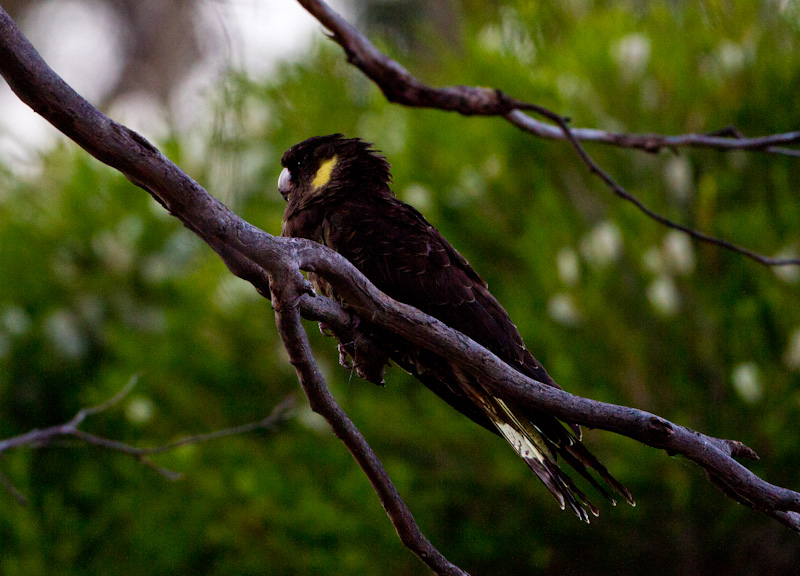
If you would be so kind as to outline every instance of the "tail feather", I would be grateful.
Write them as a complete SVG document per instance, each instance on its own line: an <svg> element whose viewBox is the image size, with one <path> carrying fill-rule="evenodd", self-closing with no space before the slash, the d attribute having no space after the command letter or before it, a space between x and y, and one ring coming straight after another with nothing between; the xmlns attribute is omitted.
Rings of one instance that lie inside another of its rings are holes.
<svg viewBox="0 0 800 576"><path fill-rule="evenodd" d="M617 506L617 501L606 489L602 484L600 484L588 470L586 466L583 462L569 451L565 450L560 453L564 460L583 477L606 499L614 506Z"/></svg>
<svg viewBox="0 0 800 576"><path fill-rule="evenodd" d="M581 520L588 522L588 516L584 507L588 505L593 514L597 515L597 510L590 504L585 496L559 468L553 459L542 452L534 441L525 434L519 432L506 423L498 423L497 427L501 434L522 458L527 465L541 480L558 502L562 510L568 506Z"/></svg>
<svg viewBox="0 0 800 576"><path fill-rule="evenodd" d="M590 523L586 508L596 517L599 513L597 509L574 483L571 478L562 471L557 464L556 457L543 436L527 419L521 418L503 401L495 398L493 404L500 409L499 414L493 414L495 426L528 466L539 478L557 500L562 510L568 506L583 522Z"/></svg>
<svg viewBox="0 0 800 576"><path fill-rule="evenodd" d="M554 496L562 509L568 507L583 521L589 523L589 512L596 517L600 512L557 463L558 454L605 498L616 506L616 501L605 487L601 485L588 469L593 469L611 490L622 495L632 505L636 505L629 491L615 479L591 452L562 425L554 418L544 426L535 425L522 410L498 398L481 394L472 389L470 394L485 411L497 429Z"/></svg>
<svg viewBox="0 0 800 576"><path fill-rule="evenodd" d="M635 501L628 489L612 476L605 466L581 443L578 442L571 445L561 453L565 460L583 476L593 483L604 496L616 505L616 502L604 492L598 484L588 472L587 467L595 470L600 477L611 489L619 494L632 506L636 505ZM577 466L572 460L573 458L577 460L581 466Z"/></svg>

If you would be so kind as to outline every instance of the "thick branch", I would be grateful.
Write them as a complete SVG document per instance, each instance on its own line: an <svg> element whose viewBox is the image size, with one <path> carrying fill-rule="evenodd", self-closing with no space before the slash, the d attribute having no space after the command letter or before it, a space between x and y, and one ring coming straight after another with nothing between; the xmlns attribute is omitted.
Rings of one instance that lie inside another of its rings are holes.
<svg viewBox="0 0 800 576"><path fill-rule="evenodd" d="M527 132L542 138L566 140L572 144L582 162L619 197L631 203L644 214L665 226L684 232L696 240L714 245L742 255L766 266L800 265L800 258L772 258L675 222L649 208L640 200L621 186L591 158L580 142L585 141L598 142L655 153L663 149L675 150L680 147L699 147L723 150L756 150L800 157L800 151L778 147L800 143L800 131L745 139L737 129L730 128L711 134L688 134L673 136L650 134L610 133L594 129L568 128L568 119L541 106L515 99L496 89L469 86L431 87L421 82L398 63L379 51L364 35L321 0L297 0L300 4L330 31L332 39L342 46L349 62L358 68L378 86L389 101L410 107L420 107L459 112L464 115L502 116L513 125ZM534 119L525 112L533 112L551 121L552 125Z"/></svg>
<svg viewBox="0 0 800 576"><path fill-rule="evenodd" d="M142 136L108 118L69 87L41 58L7 14L0 7L0 72L20 99L97 159L120 171L130 180L147 191L173 215L204 240L217 252L232 272L250 282L265 296L269 293L271 281L278 295L289 297L289 301L272 299L276 310L294 310L299 295L311 291L292 256L305 243L269 235L240 219L164 156ZM369 464L365 470L403 541L429 566L439 568L441 574L461 574L460 570L445 559L422 535L401 499L377 460L367 462L362 455L366 444L340 409L334 404L325 410L330 425L337 431L348 430L346 444L360 465ZM350 317L337 306L335 313L324 307L315 307L314 314L330 314L326 321L331 325L347 323ZM318 402L315 396L309 396L309 402Z"/></svg>
<svg viewBox="0 0 800 576"><path fill-rule="evenodd" d="M411 342L441 355L478 377L499 395L550 413L561 419L627 436L644 444L665 450L670 454L680 454L698 464L721 490L739 502L770 514L800 532L800 493L767 483L734 460L738 458L758 459L757 453L738 441L714 438L675 424L648 412L582 398L526 377L504 363L492 353L462 334L414 308L394 301L376 288L342 257L310 241L299 256L301 267L325 278L359 315L372 323L401 336Z"/></svg>

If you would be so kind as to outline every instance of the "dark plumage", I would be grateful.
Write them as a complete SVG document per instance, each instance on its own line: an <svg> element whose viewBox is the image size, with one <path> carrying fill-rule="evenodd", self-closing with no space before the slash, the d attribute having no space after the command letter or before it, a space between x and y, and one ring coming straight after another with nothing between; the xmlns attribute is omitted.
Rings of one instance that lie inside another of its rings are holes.
<svg viewBox="0 0 800 576"><path fill-rule="evenodd" d="M388 162L367 143L337 134L311 138L292 147L282 157L283 170L279 182L279 191L287 200L282 235L316 240L343 255L388 296L422 310L480 343L521 373L552 386L559 387L526 348L512 320L471 266L417 210L397 199L389 188L390 170ZM494 397L478 380L458 370L444 358L409 344L376 328L372 332L383 351L370 350L359 359L359 349L342 344L363 376L381 382L383 366L388 356L460 412L491 431L503 436L549 489L563 509L567 505L582 519L588 521L587 508L595 515L599 512L555 462L558 454L613 503L613 499L586 469L594 469L608 486L634 504L629 493L579 441L579 427L568 428L552 416ZM317 291L335 298L332 288L321 278L309 275Z"/></svg>

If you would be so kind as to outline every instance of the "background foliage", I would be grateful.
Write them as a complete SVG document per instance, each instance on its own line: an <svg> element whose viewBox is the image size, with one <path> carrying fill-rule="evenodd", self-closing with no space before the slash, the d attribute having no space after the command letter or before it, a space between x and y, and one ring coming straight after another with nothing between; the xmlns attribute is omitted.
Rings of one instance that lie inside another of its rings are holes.
<svg viewBox="0 0 800 576"><path fill-rule="evenodd" d="M263 82L235 74L220 89L207 134L177 134L161 144L164 152L247 220L277 234L284 203L275 190L282 151L308 136L339 131L373 141L392 161L395 192L421 210L474 265L509 311L535 354L563 386L576 394L639 407L712 435L743 440L763 457L748 467L772 483L800 487L800 313L797 270L772 271L716 249L688 243L613 198L580 164L566 145L529 138L500 121L392 106L325 40ZM125 179L65 142L41 157L41 171L23 176L3 168L0 176L0 438L67 420L82 406L100 403L138 373L141 383L121 407L90 419L88 430L145 446L261 418L298 386L275 333L271 309L249 286L230 276L212 252ZM186 476L172 484L132 459L79 446L12 451L0 463L0 469L31 501L24 508L0 491L0 575L37 574L423 574L426 570L400 544L369 485L344 448L300 401L299 414L280 429L184 448L156 459ZM733 123L748 135L794 130L800 125L800 14L794 2L726 3L563 2L491 4L443 2L437 17L415 2L367 5L360 16L373 40L428 83L492 85L570 116L576 125L635 132L713 131ZM559 508L504 443L452 411L395 367L381 390L337 367L334 343L308 326L333 391L381 457L425 532L448 558L475 574L564 574L787 573L800 562L795 535L767 517L728 501L694 466L611 434L586 431L586 443L635 494L637 508L601 506L603 515L587 527ZM653 207L677 220L771 254L800 250L800 170L796 160L770 155L687 151L654 155L591 146L590 151L621 183Z"/></svg>

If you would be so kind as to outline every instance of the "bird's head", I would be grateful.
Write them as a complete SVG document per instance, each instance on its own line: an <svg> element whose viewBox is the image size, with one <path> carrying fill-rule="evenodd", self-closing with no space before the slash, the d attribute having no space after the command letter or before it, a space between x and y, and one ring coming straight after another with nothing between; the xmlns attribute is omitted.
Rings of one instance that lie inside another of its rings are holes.
<svg viewBox="0 0 800 576"><path fill-rule="evenodd" d="M340 134L313 137L293 146L283 155L281 163L284 168L279 177L278 188L283 198L296 205L301 205L316 199L333 198L340 194L355 191L366 193L387 193L390 180L390 166L384 157L371 148L372 145L357 138L349 139Z"/></svg>

